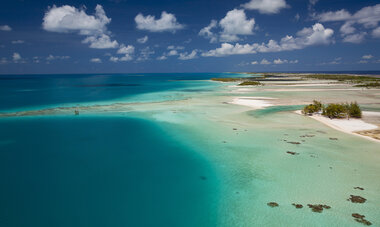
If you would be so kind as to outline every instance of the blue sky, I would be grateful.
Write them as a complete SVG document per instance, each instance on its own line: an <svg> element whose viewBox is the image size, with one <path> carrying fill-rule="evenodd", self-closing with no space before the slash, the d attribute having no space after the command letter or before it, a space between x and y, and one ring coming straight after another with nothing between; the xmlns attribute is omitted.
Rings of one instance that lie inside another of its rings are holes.
<svg viewBox="0 0 380 227"><path fill-rule="evenodd" d="M238 71L333 71L356 70L380 70L380 5L377 1L337 0L247 0L242 1L210 0L120 0L94 1L4 0L0 12L0 73L106 73L151 72L215 72Z"/></svg>

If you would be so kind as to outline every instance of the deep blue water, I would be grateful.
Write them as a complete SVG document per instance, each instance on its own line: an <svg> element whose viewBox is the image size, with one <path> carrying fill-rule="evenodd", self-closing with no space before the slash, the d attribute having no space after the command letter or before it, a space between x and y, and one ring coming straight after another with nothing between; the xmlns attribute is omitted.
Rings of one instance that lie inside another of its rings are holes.
<svg viewBox="0 0 380 227"><path fill-rule="evenodd" d="M206 80L215 77L223 76L224 74L201 73L195 74L188 73L172 74L158 74L83 74L61 75L0 75L0 111L13 110L22 110L28 108L33 108L55 106L63 104L67 104L105 101L131 97L141 94L148 93L172 90L185 90L190 88L194 89L195 85L204 86L208 83L197 83L198 80ZM188 83L189 80L194 83Z"/></svg>
<svg viewBox="0 0 380 227"><path fill-rule="evenodd" d="M137 117L125 116L79 115L81 116L5 118L0 119L0 226L12 227L93 226L216 226L217 214L218 181L211 164L196 151L171 137L164 124ZM180 91L184 93L206 91L215 84L203 80L224 74L117 74L113 75L0 75L0 111L8 111L76 104L97 103L118 100L126 101L140 95L156 92Z"/></svg>

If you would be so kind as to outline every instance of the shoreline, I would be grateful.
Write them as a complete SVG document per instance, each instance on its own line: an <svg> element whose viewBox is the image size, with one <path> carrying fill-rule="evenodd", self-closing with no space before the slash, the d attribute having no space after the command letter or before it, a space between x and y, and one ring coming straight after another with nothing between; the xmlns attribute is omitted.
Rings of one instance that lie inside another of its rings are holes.
<svg viewBox="0 0 380 227"><path fill-rule="evenodd" d="M360 133L358 132L373 130L378 129L380 128L376 125L368 123L360 119L330 119L326 117L320 115L316 115L308 116L301 113L301 110L296 110L298 111L294 111L294 113L311 118L318 121L323 124L328 126L336 130L352 135L358 136L365 139L380 143L380 140L374 138L369 136L365 136L357 133ZM364 112L371 114L377 112Z"/></svg>

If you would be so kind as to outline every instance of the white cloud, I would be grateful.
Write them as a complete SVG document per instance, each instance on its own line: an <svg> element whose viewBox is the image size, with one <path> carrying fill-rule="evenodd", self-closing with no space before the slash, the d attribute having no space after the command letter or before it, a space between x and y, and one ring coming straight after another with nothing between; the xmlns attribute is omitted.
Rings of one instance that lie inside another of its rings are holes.
<svg viewBox="0 0 380 227"><path fill-rule="evenodd" d="M372 59L374 56L370 54L362 56L362 59Z"/></svg>
<svg viewBox="0 0 380 227"><path fill-rule="evenodd" d="M227 43L222 43L220 47L213 50L207 51L209 52L202 53L202 56L209 57L209 56L220 57L230 55L234 55L247 54L256 53L255 46L256 48L255 44L251 45L249 44L241 45L238 43L237 43L234 45Z"/></svg>
<svg viewBox="0 0 380 227"><path fill-rule="evenodd" d="M10 43L14 44L22 44L26 41L22 40L15 40Z"/></svg>
<svg viewBox="0 0 380 227"><path fill-rule="evenodd" d="M117 53L120 54L124 54L124 56L119 58L117 57L110 57L114 59L113 60L109 59L112 61L116 62L117 61L129 61L133 59L133 56L132 56L135 51L135 47L131 45L126 46L122 44L118 50Z"/></svg>
<svg viewBox="0 0 380 227"><path fill-rule="evenodd" d="M55 56L51 54L46 58L47 61L58 60L65 60L70 58L70 56Z"/></svg>
<svg viewBox="0 0 380 227"><path fill-rule="evenodd" d="M119 60L119 58L117 57L111 56L109 60L113 62L118 62Z"/></svg>
<svg viewBox="0 0 380 227"><path fill-rule="evenodd" d="M133 60L133 57L129 55L126 55L122 57L117 57L111 56L109 60L113 62L122 62L129 61Z"/></svg>
<svg viewBox="0 0 380 227"><path fill-rule="evenodd" d="M354 33L356 30L352 25L355 23L351 21L349 21L345 23L341 26L340 31L343 35L346 35Z"/></svg>
<svg viewBox="0 0 380 227"><path fill-rule="evenodd" d="M148 40L148 36L143 36L145 37L142 37L138 39L137 38L137 42L143 44L147 42Z"/></svg>
<svg viewBox="0 0 380 227"><path fill-rule="evenodd" d="M148 60L150 59L150 55L152 55L156 52L149 47L147 47L145 48L140 51L140 55L137 59L137 61L143 61Z"/></svg>
<svg viewBox="0 0 380 227"><path fill-rule="evenodd" d="M101 5L97 5L95 9L95 15L89 15L82 9L78 9L72 6L66 5L59 7L53 5L53 7L50 7L46 13L43 19L43 28L48 31L57 32L78 32L83 35L94 34L102 33L106 31L106 25L112 20L106 16L103 8Z"/></svg>
<svg viewBox="0 0 380 227"><path fill-rule="evenodd" d="M363 32L355 34L345 36L343 40L343 42L352 43L359 44L357 43L362 43L364 40L367 33L366 32Z"/></svg>
<svg viewBox="0 0 380 227"><path fill-rule="evenodd" d="M135 50L134 46L130 45L126 46L125 45L121 45L117 52L119 54L133 54Z"/></svg>
<svg viewBox="0 0 380 227"><path fill-rule="evenodd" d="M272 63L265 59L261 59L263 60L259 63L262 65L268 65Z"/></svg>
<svg viewBox="0 0 380 227"><path fill-rule="evenodd" d="M377 27L380 21L380 4L365 7L353 14L344 9L336 11L331 11L316 15L313 17L316 19L323 22L340 21L345 22L345 23L340 30L344 39L343 42L359 43L364 41L365 33L363 32L355 34L356 30L353 25L357 24L362 25L365 29L369 29ZM372 31L372 35L377 38L375 30ZM380 29L376 32L379 32L378 37L380 37ZM354 35L347 35L352 34Z"/></svg>
<svg viewBox="0 0 380 227"><path fill-rule="evenodd" d="M278 42L274 40L269 40L267 44L263 43L259 43L240 45L242 44L237 43L234 45L227 43L222 43L221 47L202 53L202 56L213 56L218 57L230 55L247 54L253 54L259 52L263 53L270 52L274 52L287 51L301 49L305 48L309 46L318 45L325 45L329 44L333 42L332 38L334 31L328 28L324 28L322 24L317 23L310 28L305 28L298 32L296 37L290 36L286 36Z"/></svg>
<svg viewBox="0 0 380 227"><path fill-rule="evenodd" d="M166 60L167 58L167 56L163 55L159 57L157 57L157 60Z"/></svg>
<svg viewBox="0 0 380 227"><path fill-rule="evenodd" d="M210 43L214 43L218 41L225 42L229 42L238 41L239 39L238 35L252 35L254 30L255 22L254 18L248 19L243 9L234 9L227 12L225 17L221 19L219 24L217 20L212 20L209 25L201 29L198 34L208 39L210 39ZM223 30L219 33L212 32L212 29L215 29L219 27Z"/></svg>
<svg viewBox="0 0 380 227"><path fill-rule="evenodd" d="M43 19L43 27L46 31L63 33L67 33L71 32L76 33L87 36L82 42L90 44L90 48L102 49L111 48L117 48L119 44L116 40L111 40L110 36L110 32L107 31L107 24L111 23L111 18L107 17L103 8L100 4L96 6L94 15L88 15L84 9L78 9L72 6L66 5L59 7L54 5L48 9Z"/></svg>
<svg viewBox="0 0 380 227"><path fill-rule="evenodd" d="M88 43L91 45L88 47L98 49L102 49L117 48L119 45L117 41L115 40L112 41L110 37L109 36L105 34L101 34L100 36L90 36L83 40L82 43Z"/></svg>
<svg viewBox="0 0 380 227"><path fill-rule="evenodd" d="M256 65L259 64L258 61L252 61L251 63L252 65Z"/></svg>
<svg viewBox="0 0 380 227"><path fill-rule="evenodd" d="M14 52L12 56L13 61L16 62L20 61L22 59L20 54L16 52Z"/></svg>
<svg viewBox="0 0 380 227"><path fill-rule="evenodd" d="M272 62L275 64L297 64L298 62L298 60L289 60L283 59L285 60L280 59L276 59Z"/></svg>
<svg viewBox="0 0 380 227"><path fill-rule="evenodd" d="M177 46L171 45L166 48L169 50L182 50L186 47L181 46Z"/></svg>
<svg viewBox="0 0 380 227"><path fill-rule="evenodd" d="M176 50L170 50L167 54L167 56L172 56L179 55L178 51Z"/></svg>
<svg viewBox="0 0 380 227"><path fill-rule="evenodd" d="M344 21L350 19L352 16L349 12L344 9L333 12L331 11L327 12L317 15L316 14L316 19L317 19L322 22L339 21Z"/></svg>
<svg viewBox="0 0 380 227"><path fill-rule="evenodd" d="M375 28L372 32L372 36L376 38L380 38L380 27Z"/></svg>
<svg viewBox="0 0 380 227"><path fill-rule="evenodd" d="M365 60L361 60L357 63L362 64L367 64L369 62Z"/></svg>
<svg viewBox="0 0 380 227"><path fill-rule="evenodd" d="M253 18L248 20L244 11L245 10L241 10L235 9L230 11L229 11L224 18L220 20L219 24L222 29L221 38L220 36L221 41L236 41L240 39L236 36L239 35L249 35L253 34L254 24L255 26L255 21Z"/></svg>
<svg viewBox="0 0 380 227"><path fill-rule="evenodd" d="M135 17L135 21L137 25L137 28L141 30L147 30L151 32L161 32L168 31L175 32L176 30L183 29L185 25L178 23L176 18L174 14L168 13L164 11L163 11L161 15L161 18L157 19L153 16L150 15L146 16L140 13Z"/></svg>
<svg viewBox="0 0 380 227"><path fill-rule="evenodd" d="M198 35L202 36L208 39L210 39L210 43L213 43L217 42L217 35L215 34L211 31L212 29L217 27L217 20L211 20L210 24L207 26L201 29Z"/></svg>
<svg viewBox="0 0 380 227"><path fill-rule="evenodd" d="M320 0L309 0L309 4L314 5L312 6L316 5L316 3Z"/></svg>
<svg viewBox="0 0 380 227"><path fill-rule="evenodd" d="M11 31L12 29L10 26L6 25L1 25L0 27L0 31Z"/></svg>
<svg viewBox="0 0 380 227"><path fill-rule="evenodd" d="M101 59L99 58L93 58L89 60L91 61L89 62L96 63L102 63Z"/></svg>
<svg viewBox="0 0 380 227"><path fill-rule="evenodd" d="M180 57L179 55L178 59L183 60L190 60L196 58L197 58L197 50L194 50L190 53L186 53L188 52L182 53L180 53Z"/></svg>
<svg viewBox="0 0 380 227"><path fill-rule="evenodd" d="M377 26L380 20L380 4L376 4L378 5L364 7L355 13L353 14L349 13L348 11L344 9L333 12L333 11L326 12L316 16L316 19L318 19L323 22L332 21L350 21L361 24L368 28Z"/></svg>
<svg viewBox="0 0 380 227"><path fill-rule="evenodd" d="M251 1L242 5L245 8L251 10L258 10L260 13L265 14L274 14L278 13L281 9L288 7L285 1L286 0L251 0Z"/></svg>

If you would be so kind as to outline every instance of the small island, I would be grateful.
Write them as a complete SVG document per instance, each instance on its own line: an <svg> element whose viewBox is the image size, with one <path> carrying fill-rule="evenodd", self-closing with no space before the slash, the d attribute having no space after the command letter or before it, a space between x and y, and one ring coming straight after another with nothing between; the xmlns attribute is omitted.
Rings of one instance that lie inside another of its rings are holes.
<svg viewBox="0 0 380 227"><path fill-rule="evenodd" d="M347 103L333 103L326 105L323 104L319 101L314 100L313 103L308 105L303 108L302 113L306 115L313 115L314 113L318 113L331 119L336 118L340 119L347 118L347 119L352 118L361 118L362 116L362 112L359 105L355 102Z"/></svg>

